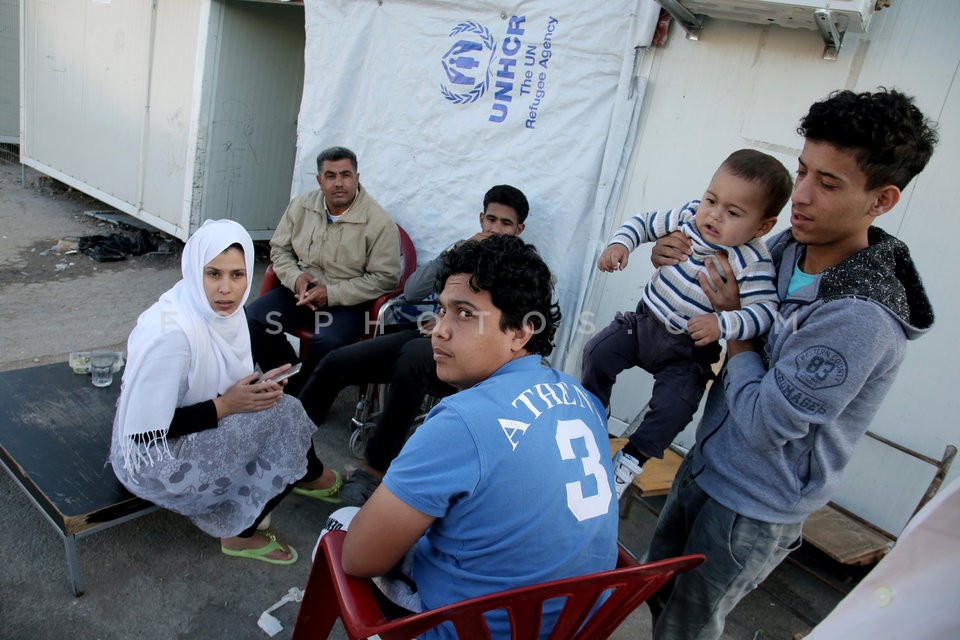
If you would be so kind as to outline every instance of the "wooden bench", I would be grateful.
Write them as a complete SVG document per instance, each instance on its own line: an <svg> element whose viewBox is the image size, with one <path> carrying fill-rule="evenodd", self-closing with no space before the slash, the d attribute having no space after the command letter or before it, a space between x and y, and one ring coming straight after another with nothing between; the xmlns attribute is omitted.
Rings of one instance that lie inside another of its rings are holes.
<svg viewBox="0 0 960 640"><path fill-rule="evenodd" d="M155 510L155 506L132 495L117 481L108 462L112 425L120 384L118 379L108 388L93 388L89 376L75 374L65 362L4 372L0 373L0 463L60 535L65 547L70 583L74 596L83 594L83 583L76 550L76 539L128 521Z"/></svg>
<svg viewBox="0 0 960 640"><path fill-rule="evenodd" d="M845 509L831 502L809 516L803 523L803 539L841 564L866 566L875 563L887 553L896 540L894 536Z"/></svg>
<svg viewBox="0 0 960 640"><path fill-rule="evenodd" d="M891 549L897 537L832 502L808 516L803 526L803 539L841 564L865 566L877 562ZM647 496L664 495L668 493L683 457L672 449L668 449L662 460L651 459L644 464L643 472L637 476L631 489L633 499L626 500L621 508L621 517L629 517L630 506L634 500ZM912 514L916 514L938 491L957 453L956 446L947 445L942 458L938 460L914 451L867 430L866 435L880 442L929 464L936 468L934 476ZM611 442L611 453L614 454L626 444L626 438L613 438Z"/></svg>
<svg viewBox="0 0 960 640"><path fill-rule="evenodd" d="M892 547L897 537L834 503L831 502L809 516L803 526L803 539L841 564L866 566L878 562ZM947 445L941 460L932 458L887 439L867 430L866 436L933 466L936 470L930 483L911 515L915 515L938 491L957 453L956 446Z"/></svg>

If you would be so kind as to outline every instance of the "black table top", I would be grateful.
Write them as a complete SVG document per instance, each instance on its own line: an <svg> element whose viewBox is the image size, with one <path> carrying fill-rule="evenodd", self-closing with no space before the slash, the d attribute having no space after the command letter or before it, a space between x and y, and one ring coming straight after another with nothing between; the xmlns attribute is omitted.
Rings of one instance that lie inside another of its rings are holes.
<svg viewBox="0 0 960 640"><path fill-rule="evenodd" d="M75 374L66 362L0 372L0 461L67 536L148 508L151 504L133 496L116 480L111 467L107 464L113 419L120 386L119 374L115 374L112 386L104 388L93 387L89 375Z"/></svg>

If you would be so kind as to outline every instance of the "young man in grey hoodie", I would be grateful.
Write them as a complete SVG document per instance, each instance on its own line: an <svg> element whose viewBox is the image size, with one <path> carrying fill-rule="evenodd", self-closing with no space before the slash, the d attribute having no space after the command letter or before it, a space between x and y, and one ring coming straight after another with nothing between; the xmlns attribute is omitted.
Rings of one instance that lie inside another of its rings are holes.
<svg viewBox="0 0 960 640"><path fill-rule="evenodd" d="M870 224L894 207L907 183L926 166L938 139L934 128L908 97L894 90L871 93L838 92L812 106L797 130L804 138L792 201L791 229L771 238L770 248L777 271L778 317L762 346L749 341L728 341L726 364L710 392L694 446L680 468L658 522L646 559L653 560L689 553L704 553L709 560L649 602L655 619L654 637L675 640L720 638L726 615L799 544L803 520L830 499L854 450L892 384L906 351L906 342L921 336L933 325L933 311L905 244ZM738 298L733 277L723 284L714 269L712 280L700 279L716 308L732 308ZM662 257L671 254L667 247L656 251ZM673 239L674 252L684 248Z"/></svg>

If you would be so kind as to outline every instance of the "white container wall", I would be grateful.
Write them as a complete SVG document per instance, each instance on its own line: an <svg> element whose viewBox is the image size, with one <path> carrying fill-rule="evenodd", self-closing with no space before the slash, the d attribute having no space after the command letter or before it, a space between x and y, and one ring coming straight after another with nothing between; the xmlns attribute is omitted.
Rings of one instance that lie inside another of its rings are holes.
<svg viewBox="0 0 960 640"><path fill-rule="evenodd" d="M874 14L866 35L848 34L837 60L823 60L824 45L817 32L718 20L706 20L699 42L687 40L678 25L671 25L667 46L647 51L639 72L649 78L640 125L618 211L612 213L619 221L639 211L672 207L701 196L717 165L733 150L749 146L774 154L792 171L803 142L794 129L809 105L837 89L872 90L881 85L912 93L925 114L939 121L941 141L928 168L906 189L898 206L877 224L909 243L935 308L937 323L929 335L909 344L907 358L892 389L872 425L871 431L939 460L947 443L959 444L958 415L960 396L955 389L960 350L954 329L960 325L960 307L954 279L958 264L951 242L960 231L960 196L955 186L960 157L960 89L957 82L960 42L953 31L960 22L960 4L953 0L893 1L892 6ZM932 467L866 438L849 468L836 502L889 531L899 533L934 473ZM595 296L598 327L607 325L617 310L633 309L652 270L646 249L631 257L627 272L600 276ZM613 416L629 420L643 408L652 387L652 377L637 370L620 375L611 403ZM688 428L677 442L685 446L692 444L693 428ZM960 476L960 465L955 465L947 480ZM776 229L789 225L786 212Z"/></svg>
<svg viewBox="0 0 960 640"><path fill-rule="evenodd" d="M23 0L23 133L21 143L23 162L183 240L206 218L229 218L244 224L256 239L267 238L288 201L295 147L295 120L301 92L303 71L303 6L233 0L168 0L161 2L79 2L75 0Z"/></svg>

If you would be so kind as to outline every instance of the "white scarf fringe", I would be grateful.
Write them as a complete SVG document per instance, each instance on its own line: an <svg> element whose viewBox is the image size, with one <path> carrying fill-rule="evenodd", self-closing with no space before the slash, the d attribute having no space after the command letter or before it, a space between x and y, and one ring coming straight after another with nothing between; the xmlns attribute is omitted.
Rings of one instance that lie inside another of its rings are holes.
<svg viewBox="0 0 960 640"><path fill-rule="evenodd" d="M147 442L139 442L133 437L122 437L120 442L123 459L123 468L127 471L132 482L139 484L137 477L143 464L150 466L166 457L172 459L172 454L169 449L167 439L167 431L158 429L141 434L141 439L146 436ZM155 447L155 452L150 451Z"/></svg>

